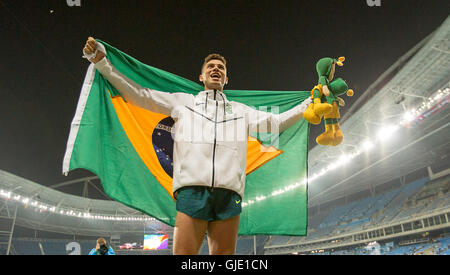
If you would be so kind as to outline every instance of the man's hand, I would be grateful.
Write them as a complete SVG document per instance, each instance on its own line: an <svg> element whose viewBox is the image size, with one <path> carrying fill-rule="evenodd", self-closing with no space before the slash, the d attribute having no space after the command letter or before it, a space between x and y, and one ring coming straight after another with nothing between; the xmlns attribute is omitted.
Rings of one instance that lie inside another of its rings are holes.
<svg viewBox="0 0 450 275"><path fill-rule="evenodd" d="M324 87L323 85L322 92L326 95L324 96L329 96L330 94L330 92L327 85L325 85Z"/></svg>
<svg viewBox="0 0 450 275"><path fill-rule="evenodd" d="M96 42L94 38L93 37L89 37L86 43L84 49L83 47L83 52L87 54L92 54L95 52L97 45L96 47ZM95 64L96 63L103 59L104 56L105 58L105 54L103 52L99 51L97 51L97 53L95 57L91 59L89 59L89 61Z"/></svg>
<svg viewBox="0 0 450 275"><path fill-rule="evenodd" d="M312 99L313 98L309 97L306 99L300 104L302 112L304 113L309 105L311 104L312 100Z"/></svg>

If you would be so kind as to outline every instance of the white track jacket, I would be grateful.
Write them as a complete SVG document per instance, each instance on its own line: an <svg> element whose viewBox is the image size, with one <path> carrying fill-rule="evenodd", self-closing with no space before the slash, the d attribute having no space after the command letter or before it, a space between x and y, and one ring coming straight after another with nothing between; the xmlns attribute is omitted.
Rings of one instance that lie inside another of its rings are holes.
<svg viewBox="0 0 450 275"><path fill-rule="evenodd" d="M250 132L276 132L280 133L291 126L299 120L303 118L303 114L311 100L309 97L299 105L281 114L275 114L254 109L238 102L228 101L224 93L214 90L201 91L196 95L184 93L171 93L158 91L142 87L119 72L114 67L105 57L95 65L96 69L110 82L129 103L146 109L172 117L175 121L173 133L174 142L173 155L173 193L184 186L205 186L215 188L222 188L235 191L243 198L246 174L247 139Z"/></svg>

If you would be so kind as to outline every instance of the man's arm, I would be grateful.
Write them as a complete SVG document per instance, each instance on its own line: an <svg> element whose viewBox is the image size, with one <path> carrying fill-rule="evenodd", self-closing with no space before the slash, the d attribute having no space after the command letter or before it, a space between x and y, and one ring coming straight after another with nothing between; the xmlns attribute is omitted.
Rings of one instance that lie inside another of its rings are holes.
<svg viewBox="0 0 450 275"><path fill-rule="evenodd" d="M286 130L293 125L298 121L303 118L304 112L308 106L311 102L311 98L309 97L300 104L291 109L280 114L276 114L257 110L248 107L249 125L249 132L274 132L278 131L280 133Z"/></svg>
<svg viewBox="0 0 450 275"><path fill-rule="evenodd" d="M85 47L83 50L86 56L93 55L96 51L96 56L89 59L95 67L119 92L126 100L132 104L149 110L153 112L164 114L170 116L172 110L175 106L185 104L190 100L192 100L192 96L184 93L170 93L153 90L148 88L144 88L118 71L116 69L109 61L106 57L105 53L99 50L97 51L97 45L94 39L90 37L87 42Z"/></svg>

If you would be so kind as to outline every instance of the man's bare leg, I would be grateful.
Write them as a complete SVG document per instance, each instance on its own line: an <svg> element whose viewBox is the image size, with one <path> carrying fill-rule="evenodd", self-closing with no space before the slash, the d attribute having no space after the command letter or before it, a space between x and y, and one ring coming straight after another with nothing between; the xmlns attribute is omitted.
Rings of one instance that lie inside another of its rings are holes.
<svg viewBox="0 0 450 275"><path fill-rule="evenodd" d="M208 221L193 218L181 212L177 212L174 231L173 255L196 255L199 253L206 230L208 226Z"/></svg>
<svg viewBox="0 0 450 275"><path fill-rule="evenodd" d="M238 235L239 219L239 215L238 215L228 219L210 222L208 226L208 239L209 251L210 255L231 255L235 253L237 239Z"/></svg>

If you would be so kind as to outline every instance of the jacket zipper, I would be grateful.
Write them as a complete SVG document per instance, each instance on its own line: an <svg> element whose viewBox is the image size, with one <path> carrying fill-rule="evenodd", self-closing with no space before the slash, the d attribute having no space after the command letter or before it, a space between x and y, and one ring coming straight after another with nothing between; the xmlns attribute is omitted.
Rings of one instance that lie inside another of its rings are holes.
<svg viewBox="0 0 450 275"><path fill-rule="evenodd" d="M215 166L215 156L216 146L217 128L217 119L218 107L218 103L216 100L215 122L214 120L215 125L214 142L213 150L212 165L212 182L211 187L213 190L214 186ZM216 90L214 90L214 99L216 99Z"/></svg>

